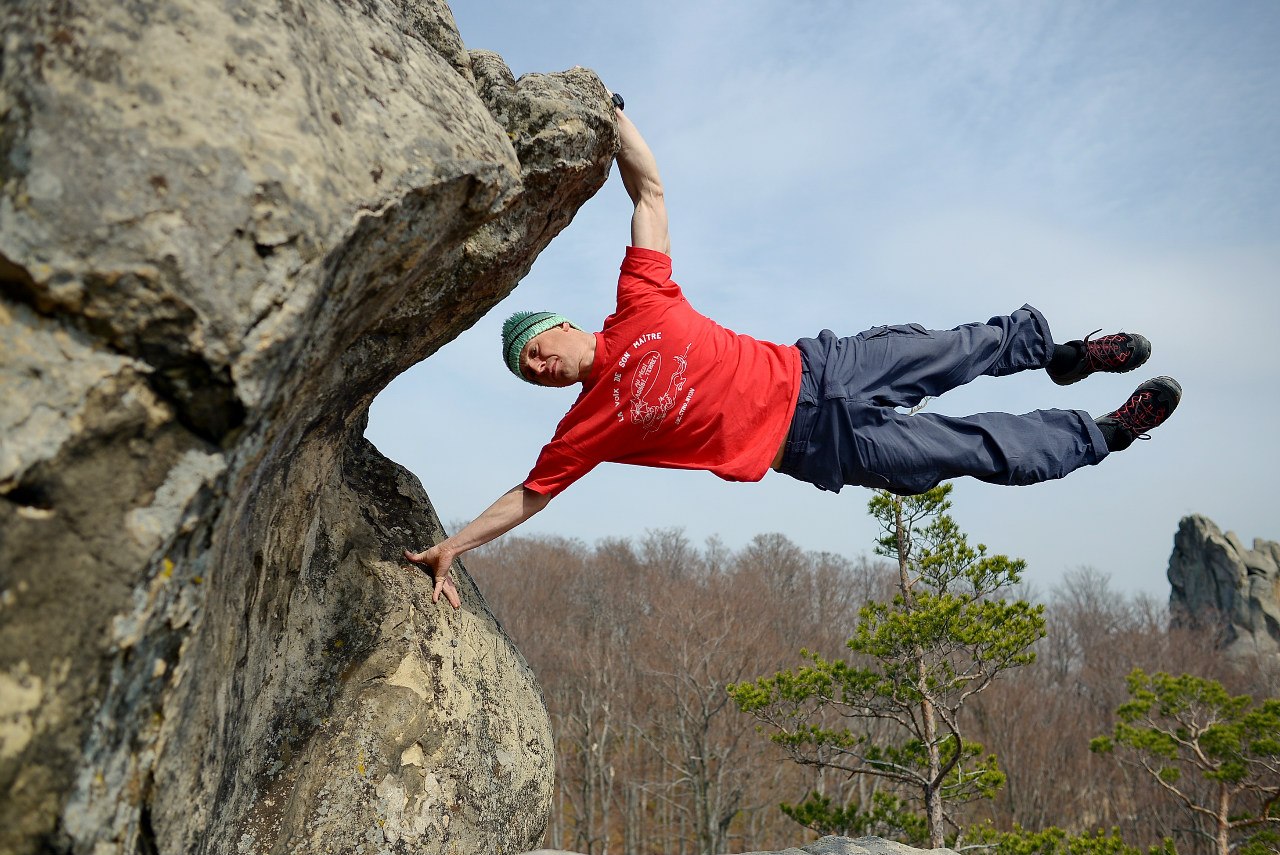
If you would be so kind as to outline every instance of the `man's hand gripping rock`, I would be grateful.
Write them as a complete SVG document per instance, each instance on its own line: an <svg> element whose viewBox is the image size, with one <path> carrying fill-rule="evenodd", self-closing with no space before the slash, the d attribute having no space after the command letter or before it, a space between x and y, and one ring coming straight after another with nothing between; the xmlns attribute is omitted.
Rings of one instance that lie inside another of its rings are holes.
<svg viewBox="0 0 1280 855"><path fill-rule="evenodd" d="M414 564L427 568L434 578L433 603L438 603L442 594L454 609L460 609L460 598L452 576L452 563L457 555L436 545L424 551L415 553L405 549L404 554L406 559Z"/></svg>

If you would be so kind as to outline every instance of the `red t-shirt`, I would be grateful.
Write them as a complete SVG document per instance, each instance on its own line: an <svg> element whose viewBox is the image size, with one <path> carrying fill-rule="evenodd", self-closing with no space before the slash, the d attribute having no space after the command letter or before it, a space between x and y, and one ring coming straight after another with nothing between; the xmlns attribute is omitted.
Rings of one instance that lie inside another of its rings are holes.
<svg viewBox="0 0 1280 855"><path fill-rule="evenodd" d="M595 359L580 394L541 453L523 486L553 497L603 461L679 469L706 469L726 480L755 481L764 477L788 430L799 391L801 360L798 350L733 333L695 311L671 277L671 258L657 251L628 246L618 285L617 308L596 335Z"/></svg>

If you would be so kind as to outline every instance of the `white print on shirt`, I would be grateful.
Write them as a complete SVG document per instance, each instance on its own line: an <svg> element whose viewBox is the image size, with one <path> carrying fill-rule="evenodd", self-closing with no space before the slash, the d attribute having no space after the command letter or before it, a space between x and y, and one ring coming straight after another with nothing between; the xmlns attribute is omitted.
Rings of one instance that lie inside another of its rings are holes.
<svg viewBox="0 0 1280 855"><path fill-rule="evenodd" d="M693 344L689 343L683 354L674 357L676 364L661 395L653 400L652 394L657 388L662 372L662 355L656 350L648 351L637 360L630 383L629 413L631 422L642 427L646 434L657 430L667 415L679 403L679 395L687 381L685 375L688 367L687 356ZM613 399L619 422L627 420L621 411L623 370L631 360L632 353L629 349L619 360L614 375ZM644 334L633 343L632 348L637 348L648 342L661 339L661 332ZM682 420L695 390L690 389L676 418L677 426Z"/></svg>

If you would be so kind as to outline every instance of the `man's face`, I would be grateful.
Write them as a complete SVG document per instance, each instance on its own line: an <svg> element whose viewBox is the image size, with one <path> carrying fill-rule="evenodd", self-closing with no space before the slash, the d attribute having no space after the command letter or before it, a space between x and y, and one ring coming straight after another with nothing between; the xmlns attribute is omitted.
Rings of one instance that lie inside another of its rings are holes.
<svg viewBox="0 0 1280 855"><path fill-rule="evenodd" d="M538 334L526 344L520 355L520 369L523 376L536 384L551 387L567 387L584 379L591 364L591 348L595 339L574 329L566 322Z"/></svg>

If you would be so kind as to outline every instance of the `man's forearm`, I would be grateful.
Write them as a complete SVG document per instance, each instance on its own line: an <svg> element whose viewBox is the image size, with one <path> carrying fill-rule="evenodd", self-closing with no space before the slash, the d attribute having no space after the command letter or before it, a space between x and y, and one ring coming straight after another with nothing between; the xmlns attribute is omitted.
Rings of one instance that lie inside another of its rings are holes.
<svg viewBox="0 0 1280 855"><path fill-rule="evenodd" d="M421 552L416 552L406 549L403 556L411 562L429 569L434 578L433 603L443 595L454 609L460 608L461 599L451 574L452 561L464 552L488 542L512 529L545 507L550 498L527 489L522 485L518 485L501 497L483 513L453 536Z"/></svg>
<svg viewBox="0 0 1280 855"><path fill-rule="evenodd" d="M617 115L621 146L617 158L620 176L632 202L638 205L646 194L655 194L661 196L663 189L656 161L651 151L639 131L623 111L617 110Z"/></svg>
<svg viewBox="0 0 1280 855"><path fill-rule="evenodd" d="M469 550L489 542L516 527L544 508L551 499L528 489L520 484L502 496L479 516L454 535L439 544L440 548L455 557Z"/></svg>

